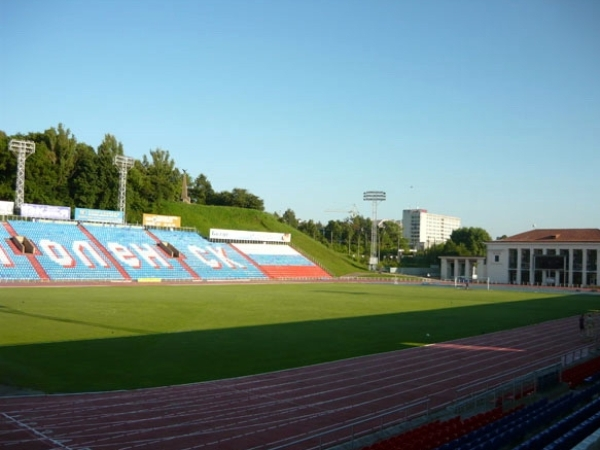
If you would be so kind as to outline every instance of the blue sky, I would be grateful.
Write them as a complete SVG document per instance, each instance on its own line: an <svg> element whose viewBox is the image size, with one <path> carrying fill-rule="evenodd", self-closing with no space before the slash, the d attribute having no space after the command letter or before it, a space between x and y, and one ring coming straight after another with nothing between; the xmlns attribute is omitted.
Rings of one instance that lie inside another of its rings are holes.
<svg viewBox="0 0 600 450"><path fill-rule="evenodd" d="M362 200L364 190L385 190L388 200L379 204L378 217L400 219L403 209L418 207L461 218L463 226L483 227L494 237L515 234L535 227L600 227L600 3L596 0L489 0L361 0L205 0L5 1L0 1L0 129L9 134L42 131L63 122L79 140L96 148L107 133L117 136L129 156L140 158L158 147L169 151L178 166L194 176L204 173L217 191L244 188L263 199L268 212L294 210L299 218L324 221L346 218L347 214L326 211L358 209L363 216L371 215L371 204Z"/></svg>

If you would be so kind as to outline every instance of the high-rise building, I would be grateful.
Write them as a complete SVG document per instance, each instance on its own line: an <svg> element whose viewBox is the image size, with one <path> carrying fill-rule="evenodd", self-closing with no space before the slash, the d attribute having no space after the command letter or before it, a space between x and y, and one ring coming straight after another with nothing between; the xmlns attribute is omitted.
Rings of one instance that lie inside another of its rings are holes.
<svg viewBox="0 0 600 450"><path fill-rule="evenodd" d="M403 237L407 238L411 249L416 250L420 250L428 248L434 245L446 242L454 230L461 227L461 223L460 218L444 215L430 213L424 209L409 209L403 211Z"/></svg>

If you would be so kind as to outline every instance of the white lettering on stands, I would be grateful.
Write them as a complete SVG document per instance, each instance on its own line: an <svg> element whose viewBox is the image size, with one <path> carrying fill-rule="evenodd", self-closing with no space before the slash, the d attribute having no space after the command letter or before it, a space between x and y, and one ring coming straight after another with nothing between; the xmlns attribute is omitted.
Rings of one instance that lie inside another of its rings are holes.
<svg viewBox="0 0 600 450"><path fill-rule="evenodd" d="M230 268L247 268L242 264L232 260L227 256L223 247L209 247L208 250L212 253Z"/></svg>
<svg viewBox="0 0 600 450"><path fill-rule="evenodd" d="M208 255L208 251L199 247L195 245L189 245L188 248L192 255L199 259L201 262L214 269L221 269L222 266L220 262L214 259L208 259L203 256Z"/></svg>
<svg viewBox="0 0 600 450"><path fill-rule="evenodd" d="M158 262L164 267L171 269L173 268L169 263L162 258L160 254L157 253L155 249L151 247L148 243L143 243L141 247L135 244L131 244L131 247L146 261L154 268L160 268Z"/></svg>
<svg viewBox="0 0 600 450"><path fill-rule="evenodd" d="M247 268L244 264L234 261L228 257L224 247L210 247L204 248L194 245L188 245L189 253L205 264L213 269L220 269L224 266L231 268ZM62 244L47 239L43 239L39 241L39 248L55 263L66 268L73 268L77 266L77 261ZM72 248L74 255L87 267L93 269L99 266L107 269L110 265L88 241L73 241ZM108 242L106 246L116 259L125 265L135 269L141 268L142 264L141 260L126 246L116 242ZM146 261L154 268L164 267L173 268L157 251L145 242L141 245L131 244L132 248ZM0 246L0 264L6 267L14 267L14 263L3 247Z"/></svg>
<svg viewBox="0 0 600 450"><path fill-rule="evenodd" d="M75 267L76 263L74 259L64 247L59 243L47 239L43 239L38 242L43 251L52 261L61 266L66 268L70 268Z"/></svg>
<svg viewBox="0 0 600 450"><path fill-rule="evenodd" d="M14 267L14 263L13 262L3 248L0 245L0 263L5 267Z"/></svg>
<svg viewBox="0 0 600 450"><path fill-rule="evenodd" d="M83 241L73 241L73 251L78 258L89 268L96 268L96 266L85 253L92 257L100 267L107 268L109 267L109 265L94 248L89 242Z"/></svg>
<svg viewBox="0 0 600 450"><path fill-rule="evenodd" d="M126 247L116 242L108 242L107 246L117 259L123 263L133 268L138 269L141 267L141 261Z"/></svg>

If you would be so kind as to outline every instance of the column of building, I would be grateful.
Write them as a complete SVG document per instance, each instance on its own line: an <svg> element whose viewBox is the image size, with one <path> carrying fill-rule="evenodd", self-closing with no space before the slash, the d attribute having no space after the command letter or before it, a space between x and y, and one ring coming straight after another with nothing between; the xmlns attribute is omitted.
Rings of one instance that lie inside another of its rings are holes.
<svg viewBox="0 0 600 450"><path fill-rule="evenodd" d="M515 281L519 286L521 283L521 264L522 250L521 248L517 248L517 260L516 277Z"/></svg>
<svg viewBox="0 0 600 450"><path fill-rule="evenodd" d="M535 280L534 255L534 248L530 248L529 257L529 282L530 286L535 284Z"/></svg>
<svg viewBox="0 0 600 450"><path fill-rule="evenodd" d="M569 287L573 286L573 281L574 259L574 249L569 247L568 252L569 257L568 268L568 276L566 280L565 281Z"/></svg>
<svg viewBox="0 0 600 450"><path fill-rule="evenodd" d="M542 270L542 284L545 285L546 285L547 276L547 272L546 270ZM548 252L547 251L548 249L547 248L543 248L542 251L542 255L547 255Z"/></svg>
<svg viewBox="0 0 600 450"><path fill-rule="evenodd" d="M446 278L447 278L448 265L447 262L446 258L442 258L441 261L440 275L442 280Z"/></svg>
<svg viewBox="0 0 600 450"><path fill-rule="evenodd" d="M596 284L597 286L600 285L600 248L597 252L596 250Z"/></svg>
<svg viewBox="0 0 600 450"><path fill-rule="evenodd" d="M587 253L587 249L583 249L582 252L582 286L587 286Z"/></svg>

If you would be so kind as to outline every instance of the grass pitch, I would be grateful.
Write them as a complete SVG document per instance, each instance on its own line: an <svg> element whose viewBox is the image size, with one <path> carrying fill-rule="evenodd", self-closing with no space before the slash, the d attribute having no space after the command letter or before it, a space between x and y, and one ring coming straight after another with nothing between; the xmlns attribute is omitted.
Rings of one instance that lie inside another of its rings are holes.
<svg viewBox="0 0 600 450"><path fill-rule="evenodd" d="M598 307L600 297L591 295L564 295L509 291L459 290L443 287L340 283L313 284L153 286L21 288L0 288L0 383L52 393L141 388L210 380L254 374L405 348L517 327L578 314Z"/></svg>

